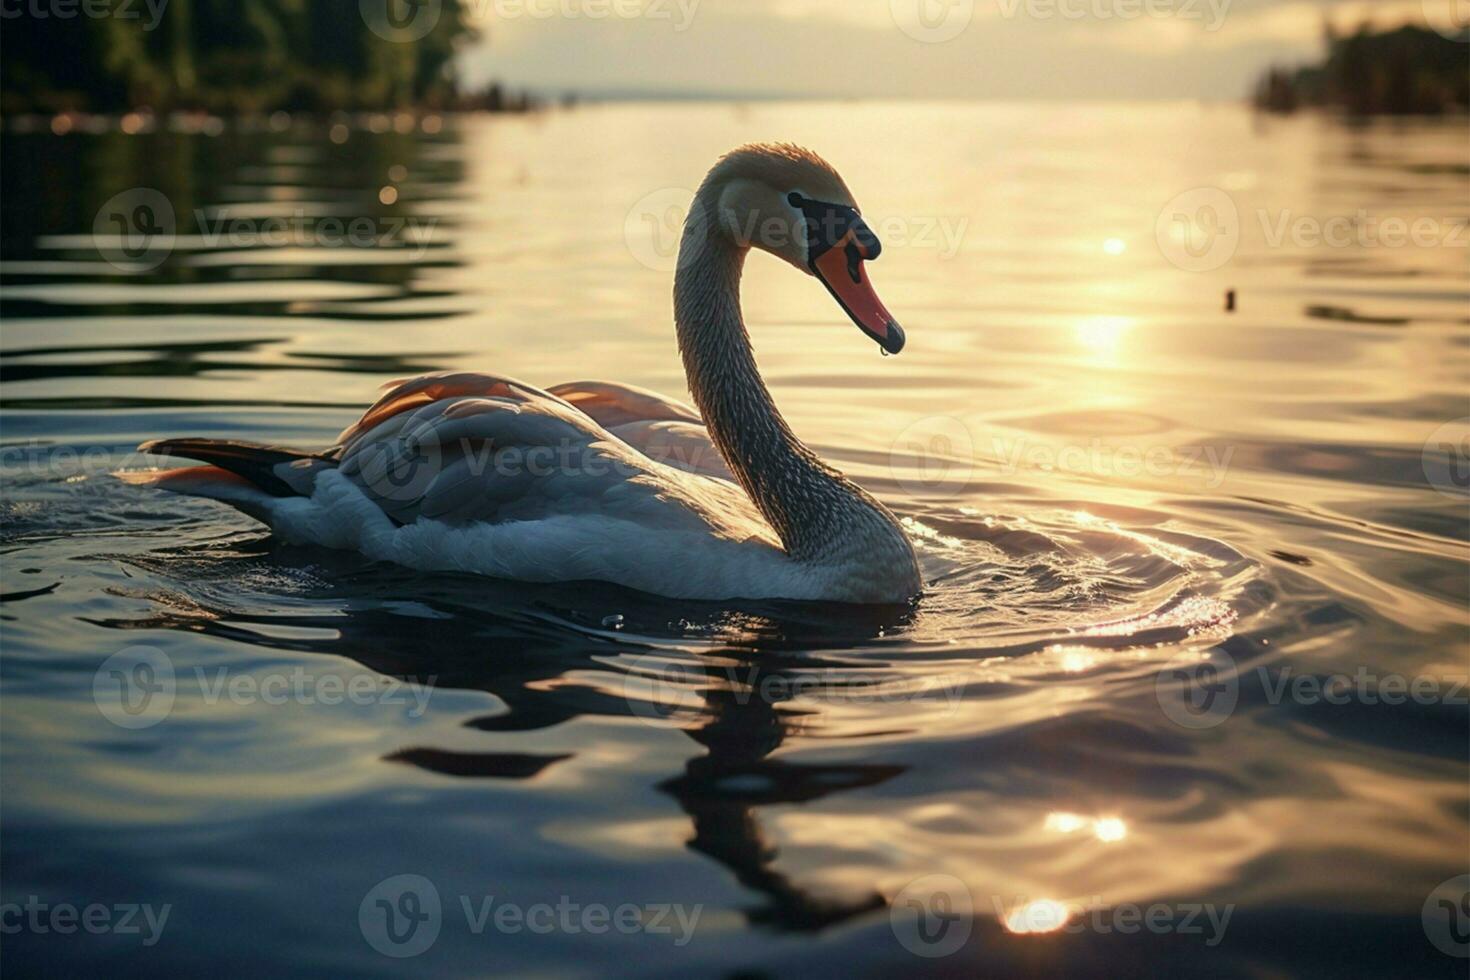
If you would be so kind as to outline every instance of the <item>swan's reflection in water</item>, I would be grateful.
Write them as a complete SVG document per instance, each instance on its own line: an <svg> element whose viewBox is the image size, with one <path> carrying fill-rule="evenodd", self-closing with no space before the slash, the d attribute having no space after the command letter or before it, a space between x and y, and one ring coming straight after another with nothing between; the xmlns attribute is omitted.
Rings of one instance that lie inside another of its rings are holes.
<svg viewBox="0 0 1470 980"><path fill-rule="evenodd" d="M775 868L780 854L765 837L758 812L765 806L806 803L888 781L907 769L898 765L793 763L770 757L811 725L810 711L793 704L816 684L870 691L874 685L845 666L800 651L817 635L847 650L904 628L909 612L790 606L733 613L711 607L707 622L679 621L681 631L707 629L721 638L703 651L680 650L650 687L637 677L664 644L658 637L634 637L591 628L548 611L548 604L591 589L619 601L631 624L661 622L661 601L588 585L557 589L471 579L444 579L437 591L418 590L405 600L406 572L374 569L367 588L353 581L349 602L330 595L310 595L308 603L330 602L331 611L264 615L210 607L205 599L182 603L151 596L164 611L148 618L100 624L130 630L179 630L330 657L347 657L379 674L408 684L493 694L505 710L469 719L465 726L491 734L527 733L550 729L584 716L641 719L674 739L688 737L704 750L656 787L676 801L691 825L686 847L726 866L740 883L763 897L745 912L749 922L781 930L818 930L886 906L887 900L877 889L842 899L819 895ZM577 754L456 751L431 745L410 745L385 755L382 761L464 780L531 780Z"/></svg>
<svg viewBox="0 0 1470 980"><path fill-rule="evenodd" d="M729 867L741 883L765 896L765 904L748 912L751 921L786 929L819 929L886 905L886 899L876 891L855 900L826 900L816 897L773 867L777 852L765 842L756 814L758 806L804 803L852 789L880 784L902 773L904 766L868 764L826 765L791 763L769 758L792 734L792 722L778 704L761 695L770 680L790 680L792 666L764 663L751 659L749 686L714 690L708 693L698 726L686 731L708 754L689 760L683 774L660 785L675 798L692 822L694 836L687 846Z"/></svg>

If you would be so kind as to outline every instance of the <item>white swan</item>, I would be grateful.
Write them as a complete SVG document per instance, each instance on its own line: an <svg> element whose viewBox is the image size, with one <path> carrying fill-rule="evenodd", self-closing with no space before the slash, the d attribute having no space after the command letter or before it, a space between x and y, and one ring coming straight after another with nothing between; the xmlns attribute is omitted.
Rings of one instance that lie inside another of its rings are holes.
<svg viewBox="0 0 1470 980"><path fill-rule="evenodd" d="M873 290L862 264L881 250L838 173L813 153L790 145L745 146L721 159L703 182L686 221L675 284L675 320L688 383L699 411L651 392L612 383L571 383L543 390L489 374L446 373L398 382L328 449L319 454L206 439L173 439L146 443L142 450L211 464L172 471L124 474L132 482L229 502L289 540L347 549L425 570L456 570L530 581L606 580L665 596L709 599L762 598L896 604L914 597L923 586L911 543L891 512L804 446L785 424L758 372L740 310L739 282L749 248L760 248L819 278L862 330L893 354L905 339Z"/></svg>

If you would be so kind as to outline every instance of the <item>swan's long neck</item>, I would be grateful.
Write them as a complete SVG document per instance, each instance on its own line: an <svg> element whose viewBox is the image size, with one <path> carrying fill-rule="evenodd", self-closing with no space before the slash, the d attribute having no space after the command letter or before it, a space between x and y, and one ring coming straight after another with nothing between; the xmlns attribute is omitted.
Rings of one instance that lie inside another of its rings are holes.
<svg viewBox="0 0 1470 980"><path fill-rule="evenodd" d="M900 564L890 571L899 579L918 578L911 547L892 515L868 494L827 465L795 436L780 414L758 370L740 309L740 282L746 251L707 220L690 220L683 237L675 286L675 315L679 345L690 389L714 442L737 479L780 538L791 558L810 563L862 562ZM694 208L711 206L702 193Z"/></svg>

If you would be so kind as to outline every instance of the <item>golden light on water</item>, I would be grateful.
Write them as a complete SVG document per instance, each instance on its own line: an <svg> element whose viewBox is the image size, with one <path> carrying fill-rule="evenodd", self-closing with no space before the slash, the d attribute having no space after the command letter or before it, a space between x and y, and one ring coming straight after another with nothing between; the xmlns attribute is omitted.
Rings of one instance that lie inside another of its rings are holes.
<svg viewBox="0 0 1470 980"><path fill-rule="evenodd" d="M1088 819L1081 815L1072 813L1060 812L1054 812L1047 815L1044 826L1048 830L1063 833L1072 833L1086 825Z"/></svg>
<svg viewBox="0 0 1470 980"><path fill-rule="evenodd" d="M1018 934L1030 934L1054 932L1060 930L1068 921L1070 914L1066 905L1054 899L1044 898L1028 902L1011 912L1004 921L1008 931Z"/></svg>
<svg viewBox="0 0 1470 980"><path fill-rule="evenodd" d="M1047 814L1044 824L1044 830L1065 834L1074 833L1090 827L1092 833L1098 840L1108 843L1120 841L1127 836L1128 830L1126 822L1117 817L1102 817L1090 818L1080 814L1058 811Z"/></svg>
<svg viewBox="0 0 1470 980"><path fill-rule="evenodd" d="M1117 315L1100 315L1083 318L1076 323L1073 329L1073 337L1091 356L1097 363L1112 363L1117 361L1123 342L1136 323L1135 318Z"/></svg>
<svg viewBox="0 0 1470 980"><path fill-rule="evenodd" d="M1062 669L1069 673L1077 673L1085 671L1096 665L1098 659L1090 650L1069 650L1062 656Z"/></svg>

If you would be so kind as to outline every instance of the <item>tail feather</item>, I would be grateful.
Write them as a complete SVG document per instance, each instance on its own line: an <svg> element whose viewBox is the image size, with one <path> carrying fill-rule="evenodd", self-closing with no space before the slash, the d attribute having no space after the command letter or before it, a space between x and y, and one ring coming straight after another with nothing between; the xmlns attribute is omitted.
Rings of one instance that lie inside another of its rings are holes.
<svg viewBox="0 0 1470 980"><path fill-rule="evenodd" d="M335 461L325 456L279 447L270 447L235 441L202 438L159 439L139 446L140 452L197 460L239 477L264 492L276 497L289 497L309 494L315 471L322 465L335 466Z"/></svg>

